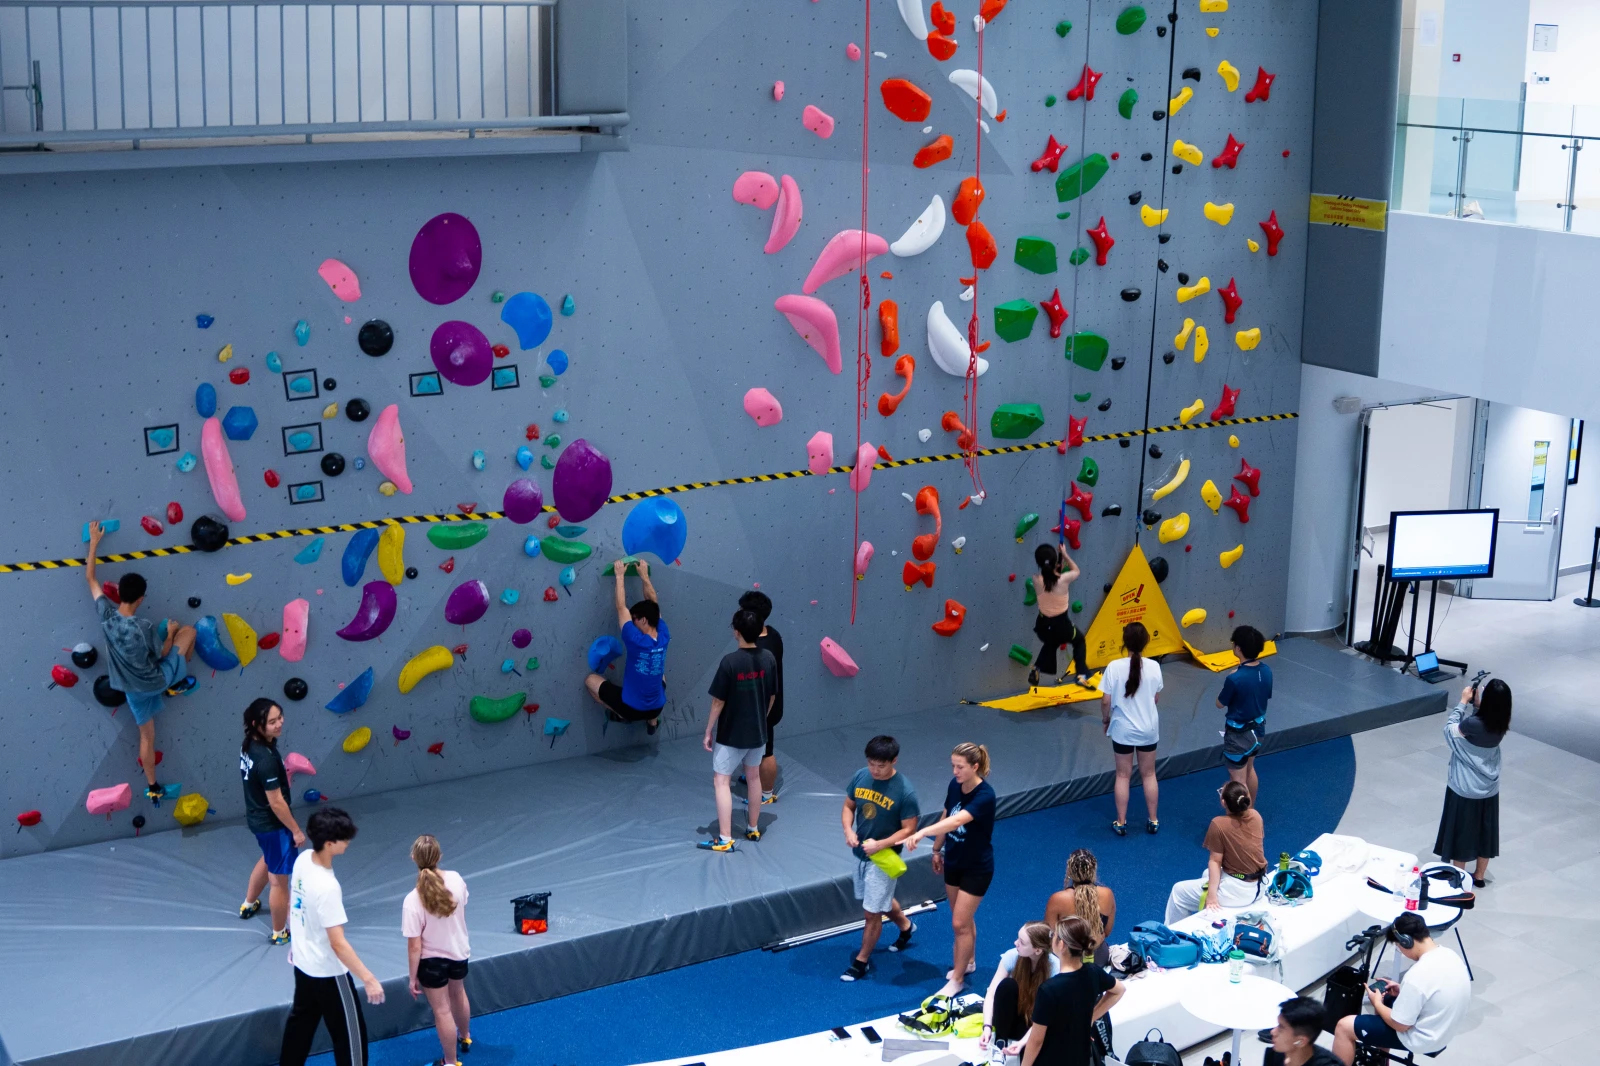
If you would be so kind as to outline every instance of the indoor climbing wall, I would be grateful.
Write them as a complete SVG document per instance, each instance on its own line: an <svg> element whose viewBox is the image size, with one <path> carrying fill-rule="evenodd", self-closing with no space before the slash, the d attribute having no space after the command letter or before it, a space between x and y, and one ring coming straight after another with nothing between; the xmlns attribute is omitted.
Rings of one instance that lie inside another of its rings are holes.
<svg viewBox="0 0 1600 1066"><path fill-rule="evenodd" d="M5 593L11 603L0 659L13 696L0 711L6 809L40 814L3 846L15 853L171 827L181 794L198 814L239 815L239 712L259 694L285 701L285 749L305 758L293 791L337 798L524 765L568 757L644 742L642 727L607 724L581 682L616 626L606 565L632 548L651 563L672 637L663 739L698 735L738 595L755 586L771 595L786 643L787 733L875 719L1021 691L1027 669L1007 649L1036 650L1026 586L1034 550L1066 516L1084 576L1073 591L1086 629L1137 540L1194 647L1219 652L1238 621L1274 632L1283 617L1294 444L1315 13L1278 0L1186 0L1173 6L987 0L980 48L977 1L874 3L869 36L859 1L634 4L627 151L593 154L147 171L5 179L8 263L0 287ZM17 565L82 557L85 520L118 520L101 553L152 553L100 567L106 581L134 568L149 579L148 617L203 623L197 690L167 703L157 733L173 801L89 813L90 791L141 783L129 711L96 701L105 650L79 567ZM218 551L173 551L222 533L233 538ZM72 665L79 642L98 649L93 666Z"/></svg>

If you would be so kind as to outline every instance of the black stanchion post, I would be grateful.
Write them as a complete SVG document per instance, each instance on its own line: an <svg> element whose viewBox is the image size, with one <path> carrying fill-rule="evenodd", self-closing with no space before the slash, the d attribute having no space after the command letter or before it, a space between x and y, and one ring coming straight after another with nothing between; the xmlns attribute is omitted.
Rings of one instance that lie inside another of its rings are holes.
<svg viewBox="0 0 1600 1066"><path fill-rule="evenodd" d="M1600 526L1596 526L1588 586L1586 596L1573 599L1576 605L1593 608L1600 607L1600 600L1594 599L1594 589L1597 563L1600 563Z"/></svg>

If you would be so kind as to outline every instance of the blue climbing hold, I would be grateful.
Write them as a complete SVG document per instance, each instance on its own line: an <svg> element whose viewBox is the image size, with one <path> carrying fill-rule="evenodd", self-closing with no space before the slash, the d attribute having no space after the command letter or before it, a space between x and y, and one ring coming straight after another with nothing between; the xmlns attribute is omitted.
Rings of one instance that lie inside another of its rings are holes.
<svg viewBox="0 0 1600 1066"><path fill-rule="evenodd" d="M548 337L553 322L550 306L541 296L530 292L520 292L508 298L502 308L501 319L517 333L520 348L525 351L538 346Z"/></svg>
<svg viewBox="0 0 1600 1066"><path fill-rule="evenodd" d="M240 659L223 645L220 638L217 618L211 614L197 620L195 624L195 652L212 670L229 671L240 666Z"/></svg>
<svg viewBox="0 0 1600 1066"><path fill-rule="evenodd" d="M582 535L587 531L587 527L580 525L561 525L556 527L555 531L560 537L571 539Z"/></svg>
<svg viewBox="0 0 1600 1066"><path fill-rule="evenodd" d="M328 710L340 714L355 710L365 704L371 692L374 682L375 676L373 667L368 667L363 673L337 693L325 706Z"/></svg>
<svg viewBox="0 0 1600 1066"><path fill-rule="evenodd" d="M564 734L570 726L570 720L550 717L545 719L542 735L554 737L558 737Z"/></svg>
<svg viewBox="0 0 1600 1066"><path fill-rule="evenodd" d="M195 395L195 404L197 412L201 418L210 418L216 413L218 403L216 389L210 382L204 382L197 387Z"/></svg>
<svg viewBox="0 0 1600 1066"><path fill-rule="evenodd" d="M170 427L159 427L146 430L147 441L159 449L170 449L176 444L176 431Z"/></svg>
<svg viewBox="0 0 1600 1066"><path fill-rule="evenodd" d="M347 586L354 587L361 581L370 556L377 546L380 538L380 532L375 529L364 529L356 532L346 545L341 562L342 577Z"/></svg>
<svg viewBox="0 0 1600 1066"><path fill-rule="evenodd" d="M617 658L623 655L623 648L618 638L612 635L604 635L595 639L588 648L587 657L589 670L594 673L601 673Z"/></svg>
<svg viewBox="0 0 1600 1066"><path fill-rule="evenodd" d="M315 484L300 484L295 487L295 495L297 500L302 501L311 501L317 499L319 492L319 487Z"/></svg>
<svg viewBox="0 0 1600 1066"><path fill-rule="evenodd" d="M572 316L575 312L575 302L573 296L568 294L564 296L560 309L563 316Z"/></svg>
<svg viewBox="0 0 1600 1066"><path fill-rule="evenodd" d="M640 501L628 514L622 528L622 540L625 554L637 555L647 552L653 553L665 564L671 564L681 555L687 540L686 516L680 507L671 499L660 497Z"/></svg>
<svg viewBox="0 0 1600 1066"><path fill-rule="evenodd" d="M505 605L510 606L515 605L521 596L518 590L508 588L503 591L500 597L500 602Z"/></svg>
<svg viewBox="0 0 1600 1066"><path fill-rule="evenodd" d="M289 435L288 444L294 452L306 451L314 446L316 439L312 433L302 430Z"/></svg>
<svg viewBox="0 0 1600 1066"><path fill-rule="evenodd" d="M560 349L555 349L548 355L546 361L552 372L556 376L562 375L569 368L569 359L567 353Z"/></svg>
<svg viewBox="0 0 1600 1066"><path fill-rule="evenodd" d="M108 535L117 532L120 528L120 519L108 518L100 521L103 533ZM89 523L85 522L82 527L82 543L89 543Z"/></svg>
<svg viewBox="0 0 1600 1066"><path fill-rule="evenodd" d="M176 466L179 471L185 473L193 472L198 462L198 458L192 453L186 452L176 461Z"/></svg>
<svg viewBox="0 0 1600 1066"><path fill-rule="evenodd" d="M319 803L323 797L319 790L315 789L307 789L303 794L303 800L308 803Z"/></svg>
<svg viewBox="0 0 1600 1066"><path fill-rule="evenodd" d="M365 468L365 459L358 456L353 459L353 468L359 471Z"/></svg>
<svg viewBox="0 0 1600 1066"><path fill-rule="evenodd" d="M558 579L561 586L565 588L570 586L575 582L576 576L575 569L569 566L562 569Z"/></svg>
<svg viewBox="0 0 1600 1066"><path fill-rule="evenodd" d="M282 373L282 363L281 358L276 351L269 351L265 357L265 363L269 372L277 374Z"/></svg>
<svg viewBox="0 0 1600 1066"><path fill-rule="evenodd" d="M481 449L475 449L472 454L471 459L471 464L475 470L482 471L486 468L486 453Z"/></svg>
<svg viewBox="0 0 1600 1066"><path fill-rule="evenodd" d="M309 374L298 374L290 379L289 384L290 390L297 393L311 393L315 387L314 376Z"/></svg>
<svg viewBox="0 0 1600 1066"><path fill-rule="evenodd" d="M304 346L308 343L310 334L310 328L308 324L305 320L301 320L296 323L294 330L294 334L298 345Z"/></svg>
<svg viewBox="0 0 1600 1066"><path fill-rule="evenodd" d="M213 316L208 314L196 314L196 324L199 329L207 329L211 327L215 320Z"/></svg>
<svg viewBox="0 0 1600 1066"><path fill-rule="evenodd" d="M500 669L502 673L508 674L514 672L515 668L515 664L514 660L508 658L503 660Z"/></svg>
<svg viewBox="0 0 1600 1066"><path fill-rule="evenodd" d="M438 373L431 372L413 375L411 387L412 395L418 396L425 395L438 395L442 392Z"/></svg>
<svg viewBox="0 0 1600 1066"><path fill-rule="evenodd" d="M522 446L517 450L516 457L516 461L520 468L525 471L529 469L533 461L533 452L526 446Z"/></svg>
<svg viewBox="0 0 1600 1066"><path fill-rule="evenodd" d="M554 422L559 423L566 423L569 419L569 413L564 409L557 409L552 416Z"/></svg>
<svg viewBox="0 0 1600 1066"><path fill-rule="evenodd" d="M294 561L301 564L308 564L316 562L320 557L324 543L324 537L317 536L294 556Z"/></svg>
<svg viewBox="0 0 1600 1066"><path fill-rule="evenodd" d="M523 549L526 555L531 558L539 557L541 550L541 542L538 534L531 534L526 539L524 543Z"/></svg>
<svg viewBox="0 0 1600 1066"><path fill-rule="evenodd" d="M228 409L221 421L222 427L228 439L236 441L249 441L258 427L258 417L251 406L235 406Z"/></svg>

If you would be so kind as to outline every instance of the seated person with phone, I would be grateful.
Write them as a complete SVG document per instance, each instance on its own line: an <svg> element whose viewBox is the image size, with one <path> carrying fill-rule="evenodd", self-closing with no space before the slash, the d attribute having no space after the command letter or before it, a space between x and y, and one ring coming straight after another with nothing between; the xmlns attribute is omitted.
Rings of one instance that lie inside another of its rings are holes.
<svg viewBox="0 0 1600 1066"><path fill-rule="evenodd" d="M1333 1052L1347 1066L1355 1062L1357 1043L1379 1048L1408 1051L1418 1055L1433 1055L1443 1050L1465 1015L1471 1001L1471 979L1459 954L1433 941L1426 923L1416 912L1405 912L1395 919L1386 936L1412 964L1399 983L1378 979L1369 984L1368 997L1374 1013L1345 1016L1335 1026Z"/></svg>

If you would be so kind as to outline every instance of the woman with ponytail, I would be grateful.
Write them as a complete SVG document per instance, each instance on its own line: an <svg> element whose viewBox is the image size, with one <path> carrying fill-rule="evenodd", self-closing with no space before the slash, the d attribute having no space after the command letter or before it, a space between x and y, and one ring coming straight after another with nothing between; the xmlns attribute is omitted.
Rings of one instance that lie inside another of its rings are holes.
<svg viewBox="0 0 1600 1066"><path fill-rule="evenodd" d="M441 848L435 836L424 834L416 839L410 853L419 871L416 886L403 900L402 931L408 942L410 990L414 998L424 993L432 1009L443 1055L436 1066L459 1066L458 1052L471 1051L470 1007L463 983L468 971L470 949L465 914L468 892L464 879L454 870L440 870Z"/></svg>
<svg viewBox="0 0 1600 1066"><path fill-rule="evenodd" d="M1164 685L1159 663L1141 655L1149 641L1148 631L1142 623L1132 622L1123 627L1123 644L1129 655L1112 661L1104 669L1099 687L1102 694L1101 715L1104 728L1113 743L1116 768L1114 791L1117 817L1111 828L1119 836L1127 836L1126 819L1131 777L1136 753L1147 807L1146 832L1153 834L1159 832L1156 751L1159 734L1158 699Z"/></svg>
<svg viewBox="0 0 1600 1066"><path fill-rule="evenodd" d="M1040 674L1053 675L1057 674L1057 651L1060 646L1070 643L1073 653L1070 669L1058 679L1058 684L1074 680L1081 685L1086 681L1087 665L1085 638L1070 617L1070 584L1080 576L1080 570L1061 545L1036 547L1035 559L1040 571L1035 592L1038 610L1034 631L1043 644L1029 676L1030 687L1040 684Z"/></svg>
<svg viewBox="0 0 1600 1066"><path fill-rule="evenodd" d="M1069 856L1063 888L1048 899L1045 923L1051 930L1064 918L1074 916L1082 918L1091 930L1093 941L1093 961L1098 965L1104 965L1109 957L1107 945L1115 917L1116 905L1114 894L1110 889L1097 883L1097 860L1091 851L1079 848Z"/></svg>
<svg viewBox="0 0 1600 1066"><path fill-rule="evenodd" d="M904 852L909 855L923 838L934 837L933 871L944 876L954 936L953 965L940 995L955 995L965 987L965 977L975 969L975 913L994 876L994 858L991 840L996 811L996 794L986 780L990 767L987 749L982 745L968 742L957 745L951 755L953 778L948 787L943 818L905 839Z"/></svg>

